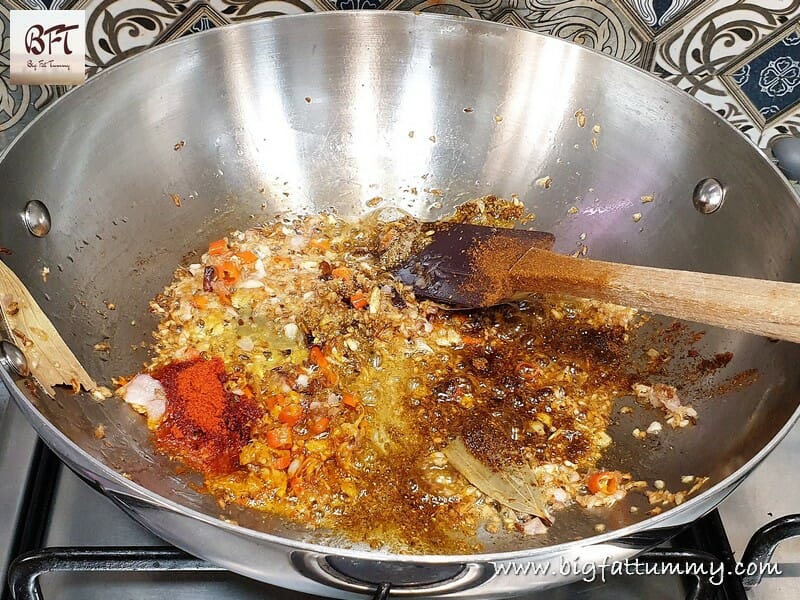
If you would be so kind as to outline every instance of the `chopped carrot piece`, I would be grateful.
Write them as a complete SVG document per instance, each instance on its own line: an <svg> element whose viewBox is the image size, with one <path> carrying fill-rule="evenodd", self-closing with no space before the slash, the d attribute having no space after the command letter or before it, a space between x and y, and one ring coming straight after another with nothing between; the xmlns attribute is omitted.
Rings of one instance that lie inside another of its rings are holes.
<svg viewBox="0 0 800 600"><path fill-rule="evenodd" d="M282 394L271 395L266 397L265 401L267 408L271 410L277 406L282 406L285 400L285 396Z"/></svg>
<svg viewBox="0 0 800 600"><path fill-rule="evenodd" d="M248 399L253 399L255 395L250 385L246 385L241 389L244 393L244 397Z"/></svg>
<svg viewBox="0 0 800 600"><path fill-rule="evenodd" d="M191 301L192 305L199 309L205 309L208 305L209 301L207 296L200 295L193 296Z"/></svg>
<svg viewBox="0 0 800 600"><path fill-rule="evenodd" d="M309 432L313 435L317 435L327 431L331 420L327 417L322 416L314 419L309 425Z"/></svg>
<svg viewBox="0 0 800 600"><path fill-rule="evenodd" d="M358 310L364 310L368 305L368 300L366 296L362 291L359 291L354 294L350 296L350 301L352 306Z"/></svg>
<svg viewBox="0 0 800 600"><path fill-rule="evenodd" d="M291 449L293 440L292 431L288 425L284 424L276 428L267 431L266 438L267 443L271 448L278 449Z"/></svg>
<svg viewBox="0 0 800 600"><path fill-rule="evenodd" d="M272 467L279 470L286 470L291 463L292 457L290 452L282 452L272 460Z"/></svg>
<svg viewBox="0 0 800 600"><path fill-rule="evenodd" d="M230 284L234 283L239 278L241 271L232 261L226 261L219 266L217 270L218 271L218 275L225 283Z"/></svg>
<svg viewBox="0 0 800 600"><path fill-rule="evenodd" d="M230 294L227 289L221 288L217 290L217 295L219 300L223 305L230 306L232 305Z"/></svg>
<svg viewBox="0 0 800 600"><path fill-rule="evenodd" d="M461 337L463 344L468 345L477 345L481 344L485 341L482 337L467 335L462 335Z"/></svg>
<svg viewBox="0 0 800 600"><path fill-rule="evenodd" d="M588 480L587 486L590 492L594 494L600 492L607 494L614 494L618 488L618 478L616 473L607 471L601 471L591 475Z"/></svg>
<svg viewBox="0 0 800 600"><path fill-rule="evenodd" d="M310 357L311 361L319 367L327 364L327 360L322 352L321 348L317 345L313 345L310 350Z"/></svg>
<svg viewBox="0 0 800 600"><path fill-rule="evenodd" d="M342 266L332 269L331 274L334 278L342 280L346 282L352 281L353 277L353 272L350 268Z"/></svg>
<svg viewBox="0 0 800 600"><path fill-rule="evenodd" d="M278 417L279 421L293 427L300 419L303 413L303 408L298 404L293 403L283 407Z"/></svg>
<svg viewBox="0 0 800 600"><path fill-rule="evenodd" d="M289 485L294 493L299 493L303 491L304 487L302 480L296 476L289 479Z"/></svg>
<svg viewBox="0 0 800 600"><path fill-rule="evenodd" d="M235 255L241 260L243 264L250 264L255 263L258 259L257 255L250 251L244 251L238 252Z"/></svg>
<svg viewBox="0 0 800 600"><path fill-rule="evenodd" d="M342 403L346 406L353 408L358 406L359 402L358 398L352 394L348 393L342 393Z"/></svg>
<svg viewBox="0 0 800 600"><path fill-rule="evenodd" d="M210 243L209 246L208 254L214 256L218 256L223 254L228 250L227 241L224 237L223 239L217 240Z"/></svg>
<svg viewBox="0 0 800 600"><path fill-rule="evenodd" d="M337 384L339 380L338 374L329 366L324 372L327 382L332 386Z"/></svg>
<svg viewBox="0 0 800 600"><path fill-rule="evenodd" d="M319 250L323 252L327 251L330 247L330 240L323 238L319 239L312 239L309 243L309 247L315 249Z"/></svg>
<svg viewBox="0 0 800 600"><path fill-rule="evenodd" d="M339 378L337 373L333 369L328 360L324 355L320 347L315 345L310 349L310 359L318 368L330 385L335 385L338 381Z"/></svg>

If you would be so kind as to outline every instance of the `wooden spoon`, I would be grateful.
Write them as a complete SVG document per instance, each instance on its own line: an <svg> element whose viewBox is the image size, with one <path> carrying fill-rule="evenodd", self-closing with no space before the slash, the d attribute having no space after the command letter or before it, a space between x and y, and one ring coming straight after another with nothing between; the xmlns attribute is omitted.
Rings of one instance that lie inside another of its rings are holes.
<svg viewBox="0 0 800 600"><path fill-rule="evenodd" d="M55 386L69 386L77 392L81 388L92 392L98 389L97 385L72 352L49 319L24 285L9 267L0 260L0 319L9 331L10 341L14 343L25 356L30 373L41 385L50 396L55 396Z"/></svg>
<svg viewBox="0 0 800 600"><path fill-rule="evenodd" d="M415 294L461 308L480 308L515 300L533 293L560 293L618 304L668 316L778 339L800 342L800 284L629 265L564 256L550 251L555 239L550 233L491 228L482 226L448 223L437 228L428 245L404 264L397 272L399 279L414 288Z"/></svg>

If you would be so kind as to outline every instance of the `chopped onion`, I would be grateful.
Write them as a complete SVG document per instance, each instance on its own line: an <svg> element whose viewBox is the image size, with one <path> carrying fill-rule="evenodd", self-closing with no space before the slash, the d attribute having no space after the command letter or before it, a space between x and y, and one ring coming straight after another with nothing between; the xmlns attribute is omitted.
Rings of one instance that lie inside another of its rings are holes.
<svg viewBox="0 0 800 600"><path fill-rule="evenodd" d="M426 343L420 339L416 339L415 342L415 350L430 354L434 353L434 350Z"/></svg>
<svg viewBox="0 0 800 600"><path fill-rule="evenodd" d="M552 491L552 496L554 500L558 502L565 503L569 500L569 496L566 491L562 488L554 488Z"/></svg>
<svg viewBox="0 0 800 600"><path fill-rule="evenodd" d="M370 314L377 314L380 308L380 300L381 296L379 287L374 287L370 295L369 302L369 310Z"/></svg>
<svg viewBox="0 0 800 600"><path fill-rule="evenodd" d="M306 388L309 382L309 376L305 374L300 374L301 375L298 375L296 380L297 386L300 388Z"/></svg>
<svg viewBox="0 0 800 600"><path fill-rule="evenodd" d="M166 394L160 382L147 374L138 374L119 391L125 402L129 404L138 412L145 414L148 420L148 426L152 428L158 425L166 412Z"/></svg>
<svg viewBox="0 0 800 600"><path fill-rule="evenodd" d="M634 384L633 389L638 397L647 399L653 407L662 409L669 417L666 421L674 427L678 426L682 427L688 424L687 417L693 418L697 416L696 410L690 405L686 404L682 404L675 387L670 385L657 383L652 386L640 384Z"/></svg>
<svg viewBox="0 0 800 600"><path fill-rule="evenodd" d="M287 471L287 475L291 478L297 473L301 466L303 461L302 457L295 457L288 466Z"/></svg>
<svg viewBox="0 0 800 600"><path fill-rule="evenodd" d="M660 433L662 431L662 427L661 423L657 421L653 421L646 430L646 433L653 435Z"/></svg>
<svg viewBox="0 0 800 600"><path fill-rule="evenodd" d="M253 340L248 335L237 340L236 345L241 349L247 352L252 351L255 345Z"/></svg>
<svg viewBox="0 0 800 600"><path fill-rule="evenodd" d="M286 337L292 340L296 339L299 332L299 329L295 323L289 323L284 326L284 333Z"/></svg>
<svg viewBox="0 0 800 600"><path fill-rule="evenodd" d="M264 287L264 283L256 279L251 278L243 281L239 283L237 287L241 289L254 289Z"/></svg>
<svg viewBox="0 0 800 600"><path fill-rule="evenodd" d="M547 532L547 527L538 517L534 517L534 518L526 522L523 526L523 530L524 534L529 535L539 535L543 534Z"/></svg>
<svg viewBox="0 0 800 600"><path fill-rule="evenodd" d="M179 310L176 315L180 320L185 321L190 321L193 317L192 307L190 303L185 301L181 301L179 306Z"/></svg>

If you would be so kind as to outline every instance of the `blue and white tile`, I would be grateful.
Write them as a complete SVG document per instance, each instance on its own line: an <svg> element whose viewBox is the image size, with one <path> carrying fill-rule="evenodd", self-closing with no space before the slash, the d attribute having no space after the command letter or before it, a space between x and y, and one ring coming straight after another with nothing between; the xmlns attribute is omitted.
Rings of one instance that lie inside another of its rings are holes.
<svg viewBox="0 0 800 600"><path fill-rule="evenodd" d="M655 33L670 25L692 9L701 4L704 0L622 0L623 4L628 5L641 23Z"/></svg>
<svg viewBox="0 0 800 600"><path fill-rule="evenodd" d="M525 19L533 30L577 42L594 49L640 66L645 48L649 40L647 32L638 27L626 12L619 10L618 4L612 1L587 2L578 0L557 1L549 0L526 0L525 5L527 11Z"/></svg>
<svg viewBox="0 0 800 600"><path fill-rule="evenodd" d="M718 0L714 2L703 2L692 7L656 33L654 51L650 69L713 108L738 127L756 143L768 141L764 134L765 121L749 105L745 95L736 93L724 76L730 73L731 65L769 43L772 38L793 26L800 15L800 0L765 0L761 2L744 2L740 0ZM800 111L800 105L783 107L782 114Z"/></svg>
<svg viewBox="0 0 800 600"><path fill-rule="evenodd" d="M762 132L758 144L763 147L768 147L772 139L780 135L797 135L800 130L800 26L794 24L776 31L773 36L732 62L721 76L722 81L733 96L737 97L745 109L759 125Z"/></svg>
<svg viewBox="0 0 800 600"><path fill-rule="evenodd" d="M576 42L637 65L641 62L647 39L625 11L620 11L618 5L611 0L391 0L381 7L391 10L409 10L453 14L502 22Z"/></svg>
<svg viewBox="0 0 800 600"><path fill-rule="evenodd" d="M800 87L792 84L793 63L782 61L767 67L780 56L762 53L777 34L790 29L800 14L800 0L365 0L0 0L17 8L83 8L88 12L87 59L89 75L155 44L230 23L271 15L337 9L386 9L442 12L498 21L574 41L651 70L710 105L756 141L766 142L773 133L800 126ZM0 79L0 149L30 119L64 89L51 86L9 86L6 68ZM735 85L734 71L745 67L744 59L751 69L766 70L766 79L775 70L775 80L763 84L777 95L775 102L759 105L755 88ZM0 26L7 26L7 14L0 9ZM0 68L8 61L7 48L0 55ZM800 60L794 53L789 59Z"/></svg>
<svg viewBox="0 0 800 600"><path fill-rule="evenodd" d="M800 15L800 0L768 0L744 2L740 0L718 0L696 4L694 8L659 32L656 37L656 51L650 68L694 79L702 80L705 76L719 74L730 62L767 38L775 31Z"/></svg>
<svg viewBox="0 0 800 600"><path fill-rule="evenodd" d="M791 112L795 112L800 105L800 36L796 25L787 30L782 29L730 65L722 75L722 80L733 95L739 98L752 117L763 126L772 124Z"/></svg>
<svg viewBox="0 0 800 600"><path fill-rule="evenodd" d="M189 0L182 2L164 2L160 0L77 0L74 8L84 8L87 12L87 64L90 75L107 66L114 64L155 44L171 40L191 32L237 22L282 14L293 14L320 10L323 6L313 0L255 0L246 3L235 0L208 0L204 2Z"/></svg>

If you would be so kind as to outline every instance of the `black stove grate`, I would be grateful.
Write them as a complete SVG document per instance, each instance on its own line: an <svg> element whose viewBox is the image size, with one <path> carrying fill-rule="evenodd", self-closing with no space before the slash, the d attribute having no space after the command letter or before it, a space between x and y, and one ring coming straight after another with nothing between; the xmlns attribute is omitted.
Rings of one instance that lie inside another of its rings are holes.
<svg viewBox="0 0 800 600"><path fill-rule="evenodd" d="M769 564L778 545L787 539L800 536L800 514L785 516L772 521L759 529L751 538L742 556L742 564L747 565L753 565L757 567L746 573L742 578L745 587L752 587L760 583L765 572L765 566Z"/></svg>
<svg viewBox="0 0 800 600"><path fill-rule="evenodd" d="M225 570L172 547L86 547L82 548L47 548L26 553L16 559L9 568L8 581L12 600L44 600L38 582L38 578L45 573L58 572L144 572L225 572Z"/></svg>

